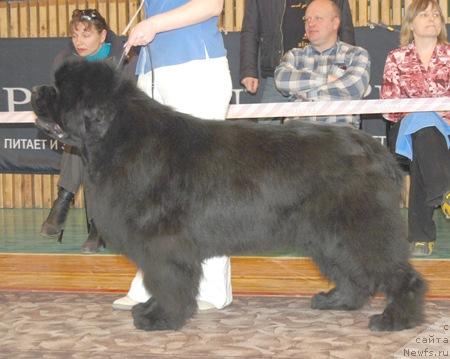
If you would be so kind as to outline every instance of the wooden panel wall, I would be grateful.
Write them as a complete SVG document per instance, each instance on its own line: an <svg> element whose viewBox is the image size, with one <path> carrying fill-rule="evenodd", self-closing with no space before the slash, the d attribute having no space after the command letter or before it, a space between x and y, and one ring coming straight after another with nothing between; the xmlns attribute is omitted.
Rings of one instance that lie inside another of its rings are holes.
<svg viewBox="0 0 450 359"><path fill-rule="evenodd" d="M68 31L67 25L72 11L76 8L97 8L103 14L113 30L117 33L121 33L130 19L134 14L139 6L139 0L10 0L0 0L0 37L47 37L66 36ZM411 0L349 0L355 26L365 26L370 22L381 22L391 25L400 25L405 6L409 4ZM240 31L244 12L245 0L225 0L224 9L220 22L220 27L226 31ZM445 16L449 20L449 0L439 0ZM142 11L134 22L135 23L142 18Z"/></svg>
<svg viewBox="0 0 450 359"><path fill-rule="evenodd" d="M34 174L20 174L0 173L0 208L50 208L57 195L57 183L60 175ZM83 208L83 193L82 189L76 194L74 208Z"/></svg>
<svg viewBox="0 0 450 359"><path fill-rule="evenodd" d="M139 0L9 0L0 0L0 37L54 37L67 36L68 30L67 25L74 8L97 8L103 14L113 30L117 33L121 33L138 8ZM57 192L56 185L58 179L58 175L4 174L0 174L0 208L50 208ZM404 7L412 0L349 0L355 26L365 26L370 22L381 22L391 25L400 25ZM245 0L225 0L224 11L221 17L219 27L225 31L240 31L244 12ZM439 0L447 20L449 13L449 0ZM82 194L78 194L76 201L76 207L82 206ZM142 12L134 19L134 23L142 19Z"/></svg>
<svg viewBox="0 0 450 359"><path fill-rule="evenodd" d="M25 0L13 1L9 0L0 2L0 37L50 37L67 36L68 32L68 23L70 19L72 11L76 8L97 8L107 21L112 29L117 33L121 33L130 19L135 13L139 6L139 2L134 0L89 0L85 1L77 0ZM141 13L133 23L141 19Z"/></svg>

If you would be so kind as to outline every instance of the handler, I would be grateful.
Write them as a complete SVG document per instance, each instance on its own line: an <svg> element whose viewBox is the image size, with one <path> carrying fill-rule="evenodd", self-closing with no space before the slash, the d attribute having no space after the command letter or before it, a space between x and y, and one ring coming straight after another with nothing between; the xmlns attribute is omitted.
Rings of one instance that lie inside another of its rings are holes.
<svg viewBox="0 0 450 359"><path fill-rule="evenodd" d="M217 22L223 7L223 0L145 0L145 19L132 28L125 46L127 52L134 46L142 46L136 70L138 76L138 86L154 99L177 110L200 118L221 120L225 119L232 93L231 77L222 36L218 29ZM230 262L228 257L216 257L203 261L203 274L197 299L199 309L222 308L230 304L232 300ZM128 310L140 302L145 302L152 296L145 289L141 272L139 270L132 283L127 296L114 301L113 308Z"/></svg>
<svg viewBox="0 0 450 359"><path fill-rule="evenodd" d="M123 42L110 29L103 16L95 9L74 9L69 26L71 37L67 47L56 56L53 65L54 70L60 66L63 62L81 57L88 61L98 61L106 59L117 62L123 51ZM47 237L59 236L59 240L61 240L70 205L83 182L84 174L84 167L78 150L69 145L65 145L61 161L60 178L58 184L58 195L47 218L43 223L40 234ZM89 232L88 237L82 246L82 252L87 253L98 252L100 248L104 247L104 243L97 233L94 223L90 217L88 196L85 195ZM124 68L131 69L131 65ZM128 58L124 63L128 64Z"/></svg>

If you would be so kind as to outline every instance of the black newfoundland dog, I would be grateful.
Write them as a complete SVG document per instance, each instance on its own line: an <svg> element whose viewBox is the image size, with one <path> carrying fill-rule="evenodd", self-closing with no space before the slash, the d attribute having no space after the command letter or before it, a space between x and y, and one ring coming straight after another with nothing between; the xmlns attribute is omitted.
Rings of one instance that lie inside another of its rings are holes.
<svg viewBox="0 0 450 359"><path fill-rule="evenodd" d="M279 127L246 123L201 120L175 111L152 100L111 66L104 63L75 62L63 65L55 74L55 86L42 86L34 90L32 101L38 125L63 142L79 147L87 167L88 176L86 185L90 192L93 216L99 232L109 247L127 256L143 270L145 287L154 295L149 301L132 308L136 328L147 330L179 329L196 313L196 299L203 260L212 256L241 254L283 248L302 251L313 259L323 274L335 283L335 289L314 295L311 306L316 309L351 310L360 308L379 290L387 296L387 305L383 312L370 318L369 329L381 331L411 328L423 322L423 301L426 284L408 262L408 244L405 238L405 227L399 209L402 177L397 165L386 149L368 135L349 128L301 123Z"/></svg>

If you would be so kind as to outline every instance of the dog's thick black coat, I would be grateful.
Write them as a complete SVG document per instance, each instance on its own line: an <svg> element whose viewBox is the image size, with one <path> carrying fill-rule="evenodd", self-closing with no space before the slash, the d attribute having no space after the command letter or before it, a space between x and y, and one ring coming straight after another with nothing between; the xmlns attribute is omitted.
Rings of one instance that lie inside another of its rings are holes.
<svg viewBox="0 0 450 359"><path fill-rule="evenodd" d="M100 233L109 247L130 257L144 273L144 282L152 297L147 303L137 305L132 311L136 328L148 330L178 329L195 313L202 260L209 257L285 248L302 251L312 257L324 275L333 281L337 287L326 293L320 293L312 298L312 309L358 310L376 291L385 292L387 305L383 313L371 317L369 327L373 330L399 330L413 327L422 322L425 283L408 262L408 244L405 238L405 228L399 209L402 176L395 162L385 148L363 132L338 126L303 124L277 126L202 120L177 112L150 99L130 81L121 77L112 67L102 63L77 62L63 65L56 73L54 86L42 86L34 90L32 101L38 119L37 123L62 141L79 147L86 162L93 217Z"/></svg>

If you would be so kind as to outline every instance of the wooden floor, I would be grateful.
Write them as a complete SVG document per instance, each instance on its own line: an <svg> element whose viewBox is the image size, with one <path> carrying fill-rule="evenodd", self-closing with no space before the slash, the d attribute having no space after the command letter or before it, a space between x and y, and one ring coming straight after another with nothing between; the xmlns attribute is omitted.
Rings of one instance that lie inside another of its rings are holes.
<svg viewBox="0 0 450 359"><path fill-rule="evenodd" d="M135 272L135 266L122 256L114 255L39 254L25 254L3 253L0 257L0 291L53 291L76 292L107 292L126 293ZM330 283L322 277L315 266L309 258L269 257L232 257L232 276L233 294L238 295L267 295L290 296L308 296L331 287ZM413 265L423 274L429 285L428 298L450 298L450 260L413 260Z"/></svg>

